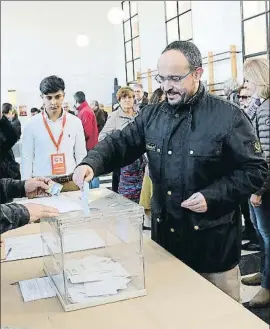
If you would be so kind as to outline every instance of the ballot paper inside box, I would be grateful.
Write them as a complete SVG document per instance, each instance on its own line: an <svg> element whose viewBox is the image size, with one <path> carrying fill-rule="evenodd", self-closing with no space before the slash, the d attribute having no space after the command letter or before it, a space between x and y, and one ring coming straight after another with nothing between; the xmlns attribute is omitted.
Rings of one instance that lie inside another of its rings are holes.
<svg viewBox="0 0 270 329"><path fill-rule="evenodd" d="M44 263L44 270L50 279L65 310L70 311L79 309L142 296L146 295L145 284L144 261L142 245L142 227L144 212L142 207L115 193L104 189L97 189L90 192L93 201L89 203L90 207L90 215L85 217L83 210L65 213L54 219L42 219L41 224L41 236L43 245Z"/></svg>

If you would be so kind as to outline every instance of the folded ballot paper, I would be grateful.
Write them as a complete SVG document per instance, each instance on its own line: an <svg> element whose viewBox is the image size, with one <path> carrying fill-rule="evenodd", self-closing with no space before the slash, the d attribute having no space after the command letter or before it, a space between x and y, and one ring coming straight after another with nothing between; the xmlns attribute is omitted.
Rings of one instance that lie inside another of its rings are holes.
<svg viewBox="0 0 270 329"><path fill-rule="evenodd" d="M70 260L67 265L68 291L71 299L73 303L77 303L85 301L94 297L99 297L103 296L116 295L121 290L126 289L128 284L131 280L130 275L124 267L119 263L107 257L99 257L94 255L78 260Z"/></svg>

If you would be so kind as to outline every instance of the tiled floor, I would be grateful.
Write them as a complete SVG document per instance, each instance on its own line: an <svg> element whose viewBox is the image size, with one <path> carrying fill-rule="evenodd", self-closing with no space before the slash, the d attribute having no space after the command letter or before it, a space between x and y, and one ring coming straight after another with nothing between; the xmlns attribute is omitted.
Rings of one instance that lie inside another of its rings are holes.
<svg viewBox="0 0 270 329"><path fill-rule="evenodd" d="M256 295L260 288L259 286L246 286L241 283L240 291L241 295L241 303L247 303ZM241 278L250 276L251 275L246 275L248 276L241 276L243 277Z"/></svg>

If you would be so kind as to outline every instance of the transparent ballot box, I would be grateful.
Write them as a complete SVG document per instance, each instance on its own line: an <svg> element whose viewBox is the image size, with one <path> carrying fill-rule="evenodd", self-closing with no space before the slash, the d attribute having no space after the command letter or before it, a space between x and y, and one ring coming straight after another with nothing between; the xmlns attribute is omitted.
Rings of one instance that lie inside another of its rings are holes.
<svg viewBox="0 0 270 329"><path fill-rule="evenodd" d="M146 295L145 284L144 261L142 245L142 228L144 209L131 201L109 190L103 188L91 190L91 199L89 203L90 215L86 218L83 211L73 211L62 213L59 217L51 219L42 219L41 224L41 235L43 244L44 264L44 270L52 282L61 303L66 311L70 311L79 309L142 296ZM76 202L80 203L79 197Z"/></svg>

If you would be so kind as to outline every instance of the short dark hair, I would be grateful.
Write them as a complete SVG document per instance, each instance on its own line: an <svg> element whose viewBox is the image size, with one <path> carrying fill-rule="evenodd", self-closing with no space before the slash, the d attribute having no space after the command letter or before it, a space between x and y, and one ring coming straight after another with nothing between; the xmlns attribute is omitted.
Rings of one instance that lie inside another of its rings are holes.
<svg viewBox="0 0 270 329"><path fill-rule="evenodd" d="M8 103L3 103L2 106L2 113L4 114L8 114L13 109L12 104Z"/></svg>
<svg viewBox="0 0 270 329"><path fill-rule="evenodd" d="M85 96L84 92L80 91L76 92L74 95L74 99L80 104L82 104L85 100L86 99Z"/></svg>
<svg viewBox="0 0 270 329"><path fill-rule="evenodd" d="M92 105L99 107L99 105L98 101L94 100L92 101Z"/></svg>
<svg viewBox="0 0 270 329"><path fill-rule="evenodd" d="M55 93L61 90L62 91L66 90L65 89L65 84L62 78L52 75L53 76L49 76L43 79L40 84L40 92L45 95L46 95L50 93Z"/></svg>
<svg viewBox="0 0 270 329"><path fill-rule="evenodd" d="M171 43L163 50L162 54L170 50L176 50L181 52L187 59L191 68L203 67L202 66L202 57L201 53L195 44L189 41L175 41Z"/></svg>

